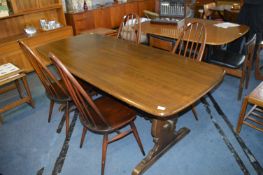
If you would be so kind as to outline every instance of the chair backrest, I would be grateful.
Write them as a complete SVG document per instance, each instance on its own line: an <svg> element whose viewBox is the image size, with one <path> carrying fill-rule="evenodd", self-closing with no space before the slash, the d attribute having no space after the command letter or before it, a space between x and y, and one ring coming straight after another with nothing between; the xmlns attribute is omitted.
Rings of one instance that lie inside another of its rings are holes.
<svg viewBox="0 0 263 175"><path fill-rule="evenodd" d="M141 34L141 24L139 15L138 15L134 13L131 13L124 16L118 30L117 38L133 41L139 44L141 39L140 40Z"/></svg>
<svg viewBox="0 0 263 175"><path fill-rule="evenodd" d="M43 85L48 95L54 98L61 98L67 96L67 92L59 82L57 79L43 63L39 58L23 41L19 40L18 41L18 42L21 48L27 59L28 59L36 73Z"/></svg>
<svg viewBox="0 0 263 175"><path fill-rule="evenodd" d="M200 61L202 60L203 55L205 47L206 39L206 29L204 25L204 24L197 22L192 22L194 23L189 23L185 26L180 35L172 51L172 53L178 54L183 56L186 58L191 58Z"/></svg>
<svg viewBox="0 0 263 175"><path fill-rule="evenodd" d="M248 62L252 62L254 54L254 51L256 43L256 33L250 40L245 43L245 50L246 58Z"/></svg>
<svg viewBox="0 0 263 175"><path fill-rule="evenodd" d="M75 78L61 62L54 54L50 53L49 56L54 65L57 69L70 95L80 114L80 119L83 125L87 127L91 130L99 132L101 128L109 128L110 130L110 126L104 118L100 111L95 104L91 98Z"/></svg>
<svg viewBox="0 0 263 175"><path fill-rule="evenodd" d="M206 19L208 19L212 14L214 12L209 9L215 7L216 7L216 3L215 2L211 2L211 3L204 4L204 8L203 6L204 10L204 13L203 18Z"/></svg>

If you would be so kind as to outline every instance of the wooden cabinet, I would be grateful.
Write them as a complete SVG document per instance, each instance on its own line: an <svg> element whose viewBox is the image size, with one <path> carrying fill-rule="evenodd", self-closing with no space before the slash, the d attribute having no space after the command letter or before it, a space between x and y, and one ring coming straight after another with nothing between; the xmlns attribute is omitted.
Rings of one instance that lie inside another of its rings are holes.
<svg viewBox="0 0 263 175"><path fill-rule="evenodd" d="M75 35L79 34L87 30L104 27L105 28L117 28L119 25L124 15L130 13L136 13L140 15L141 16L143 16L143 10L149 10L154 11L155 7L155 0L133 0L125 3L114 3L105 7L95 8L97 9L91 9L87 11L79 12L74 12L66 13L66 18L67 24L72 26Z"/></svg>
<svg viewBox="0 0 263 175"><path fill-rule="evenodd" d="M83 12L75 13L75 15L67 15L66 13L67 23L68 25L72 26L76 26L78 27L73 27L73 30L74 34L78 34L86 30L93 29L95 25L94 23L93 12L94 11L85 11Z"/></svg>
<svg viewBox="0 0 263 175"><path fill-rule="evenodd" d="M110 13L110 8L108 7L104 8L100 8L92 10L94 22L94 27L97 28L101 27L104 28L111 28Z"/></svg>
<svg viewBox="0 0 263 175"><path fill-rule="evenodd" d="M119 4L121 5L116 5L111 7L110 9L110 13L111 19L110 18L111 23L111 27L110 25L111 28L115 28L119 27L120 24L123 16L128 13L125 10L125 6L128 4ZM130 4L132 3L127 3Z"/></svg>
<svg viewBox="0 0 263 175"><path fill-rule="evenodd" d="M134 13L139 14L138 7L138 3L136 2L131 3L133 2L125 4L125 12L126 14L130 13Z"/></svg>
<svg viewBox="0 0 263 175"><path fill-rule="evenodd" d="M16 41L19 39L25 41L30 47L34 49L38 46L45 44L49 42L61 39L73 35L72 27L66 26L66 22L62 6L61 0L28 0L24 1L18 0L9 0L12 7L13 14L9 16L0 18L0 64L10 62L14 64L28 72L33 70L30 64L25 57ZM40 19L55 20L60 23L63 27L56 29L48 31L43 31L40 26ZM28 25L33 25L37 29L37 33L30 37L25 34L24 29ZM47 60L43 60L48 64L50 62Z"/></svg>

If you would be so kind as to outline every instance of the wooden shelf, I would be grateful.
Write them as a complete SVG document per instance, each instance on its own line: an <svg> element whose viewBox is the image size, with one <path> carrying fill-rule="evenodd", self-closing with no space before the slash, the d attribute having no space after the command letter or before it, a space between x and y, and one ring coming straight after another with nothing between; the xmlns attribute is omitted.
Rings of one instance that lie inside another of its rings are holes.
<svg viewBox="0 0 263 175"><path fill-rule="evenodd" d="M42 12L50 10L59 9L61 8L61 4L55 4L45 7L37 9L35 9L24 11L9 15L10 16L0 17L0 21L2 19L13 18L19 16L27 15L30 14L35 13Z"/></svg>
<svg viewBox="0 0 263 175"><path fill-rule="evenodd" d="M27 35L26 33L22 33L17 35L15 35L1 39L0 42L0 48L2 44L6 44L6 43L15 41L16 42L17 40L30 39L36 37L40 35L47 34L61 30L65 30L63 29L66 27L67 28L72 28L68 26L66 26L64 27L62 27L55 29L46 31L40 30L42 29L38 30L37 29L37 33L31 36Z"/></svg>

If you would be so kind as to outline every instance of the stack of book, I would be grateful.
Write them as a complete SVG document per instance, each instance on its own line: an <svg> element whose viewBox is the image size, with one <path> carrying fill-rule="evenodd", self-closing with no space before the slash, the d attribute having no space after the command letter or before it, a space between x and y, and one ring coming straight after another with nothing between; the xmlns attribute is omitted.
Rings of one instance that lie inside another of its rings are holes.
<svg viewBox="0 0 263 175"><path fill-rule="evenodd" d="M2 82L6 80L16 76L19 75L19 74L22 70L17 67L11 63L5 63L7 64L0 65L0 82Z"/></svg>

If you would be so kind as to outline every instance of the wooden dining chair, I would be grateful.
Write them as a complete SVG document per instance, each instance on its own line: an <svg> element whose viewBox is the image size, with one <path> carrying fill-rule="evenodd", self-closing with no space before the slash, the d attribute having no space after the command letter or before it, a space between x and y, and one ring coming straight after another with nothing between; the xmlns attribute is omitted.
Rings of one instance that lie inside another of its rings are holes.
<svg viewBox="0 0 263 175"><path fill-rule="evenodd" d="M103 135L102 155L101 170L101 174L103 175L104 173L106 157L106 153L108 144L112 143L126 136L131 133L133 133L143 155L145 155L144 149L137 131L134 121L136 117L136 113L132 110L126 106L114 99L109 97L103 96L94 100L90 97L78 82L61 62L57 57L50 53L49 56L53 63L56 67L67 89L79 112L80 116L80 120L83 126L83 130L81 140L80 147L82 147L87 130L89 130L92 132ZM118 134L109 141L108 135L112 133ZM130 125L131 129L124 131L119 131L126 126Z"/></svg>
<svg viewBox="0 0 263 175"><path fill-rule="evenodd" d="M125 15L122 20L118 31L117 38L127 40L132 41L138 44L140 43L141 39L141 24L139 15L138 15L134 13L130 13L130 14Z"/></svg>
<svg viewBox="0 0 263 175"><path fill-rule="evenodd" d="M69 104L71 101L71 99L62 81L57 79L43 63L39 58L23 41L19 40L18 41L18 42L21 48L27 59L28 59L40 80L45 89L47 97L50 99L50 105L49 109L48 122L50 122L54 105L54 103L63 104L65 105L65 112L64 112L66 123L66 137L68 137L69 127Z"/></svg>
<svg viewBox="0 0 263 175"><path fill-rule="evenodd" d="M181 32L181 33L172 51L172 53L180 55L187 59L193 59L197 61L202 61L202 59L204 52L206 41L206 35L207 37L206 29L204 25L204 24L198 22L194 22L192 23L188 23ZM192 105L192 111L196 120L198 120L197 114L194 105Z"/></svg>
<svg viewBox="0 0 263 175"><path fill-rule="evenodd" d="M241 98L244 86L247 88L249 84L249 82L251 71L253 61L254 47L255 49L256 39L256 35L254 35L249 41L245 43L245 54L242 54L226 50L218 49L214 50L212 54L210 54L208 59L206 60L210 63L215 64L221 66L225 69L227 74L240 78L239 88L238 93L238 100L242 99Z"/></svg>
<svg viewBox="0 0 263 175"><path fill-rule="evenodd" d="M188 58L193 59L199 61L201 61L203 56L206 42L206 38L207 32L206 34L206 29L203 23L195 22L191 23L188 23L183 29L180 34L178 39L175 44L174 49L173 47L172 53L181 55L182 56L185 58Z"/></svg>

